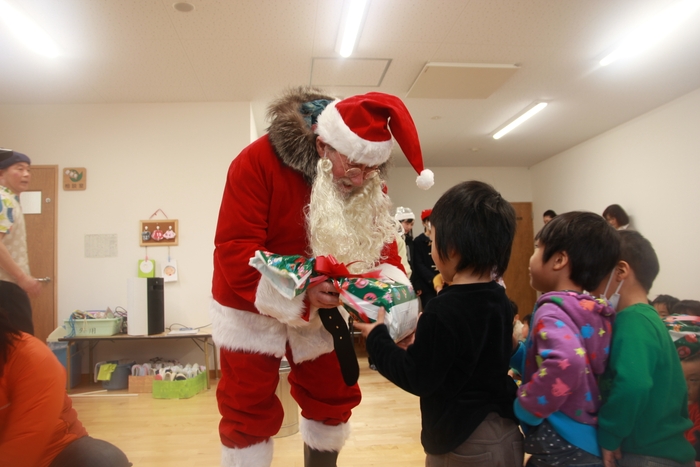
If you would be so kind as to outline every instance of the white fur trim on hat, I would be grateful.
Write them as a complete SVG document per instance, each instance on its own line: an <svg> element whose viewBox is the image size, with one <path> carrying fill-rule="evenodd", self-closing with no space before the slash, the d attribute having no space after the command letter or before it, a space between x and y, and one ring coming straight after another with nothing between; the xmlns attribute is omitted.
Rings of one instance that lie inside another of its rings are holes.
<svg viewBox="0 0 700 467"><path fill-rule="evenodd" d="M270 467L273 459L273 440L269 439L266 441L243 448L229 448L222 445L221 462L221 467Z"/></svg>
<svg viewBox="0 0 700 467"><path fill-rule="evenodd" d="M280 358L285 354L287 337L287 327L275 319L255 313L224 306L212 299L210 313L212 321L213 339L218 347L236 351L250 352L274 356Z"/></svg>
<svg viewBox="0 0 700 467"><path fill-rule="evenodd" d="M323 325L316 311L312 309L311 315L308 326L295 328L288 326L288 338L294 362L299 363L312 360L322 355L332 352L334 348L333 338Z"/></svg>
<svg viewBox="0 0 700 467"><path fill-rule="evenodd" d="M434 173L428 169L424 169L416 179L416 183L418 187L424 190L428 189L434 185Z"/></svg>
<svg viewBox="0 0 700 467"><path fill-rule="evenodd" d="M384 163L389 159L393 146L393 139L379 142L368 141L360 137L349 128L336 108L337 100L330 103L319 116L316 132L324 142L330 145L354 163L370 166L378 166Z"/></svg>
<svg viewBox="0 0 700 467"><path fill-rule="evenodd" d="M336 426L326 425L321 422L311 420L301 417L299 428L303 441L311 448L318 451L328 451L339 452L342 448L350 434L350 423L342 423Z"/></svg>
<svg viewBox="0 0 700 467"><path fill-rule="evenodd" d="M301 294L292 299L289 299L281 294L275 287L272 281L264 276L261 276L256 293L255 306L262 314L275 318L281 322L293 326L306 326L307 322L300 317L305 313L307 305L304 302L305 294Z"/></svg>
<svg viewBox="0 0 700 467"><path fill-rule="evenodd" d="M415 215L410 208L399 206L396 211L395 218L395 219L399 221L408 220L413 220L415 219Z"/></svg>

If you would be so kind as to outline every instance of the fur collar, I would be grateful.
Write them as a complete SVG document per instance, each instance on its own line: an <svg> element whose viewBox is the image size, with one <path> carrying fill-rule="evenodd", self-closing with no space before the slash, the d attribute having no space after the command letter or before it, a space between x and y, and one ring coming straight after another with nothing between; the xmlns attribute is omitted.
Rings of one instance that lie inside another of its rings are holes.
<svg viewBox="0 0 700 467"><path fill-rule="evenodd" d="M326 99L333 100L334 98L313 87L304 86L289 89L268 108L267 117L271 123L268 129L269 139L277 155L284 164L302 173L307 181L311 184L315 177L318 158L315 144L316 136L313 131L306 123L299 110L303 103L319 99Z"/></svg>

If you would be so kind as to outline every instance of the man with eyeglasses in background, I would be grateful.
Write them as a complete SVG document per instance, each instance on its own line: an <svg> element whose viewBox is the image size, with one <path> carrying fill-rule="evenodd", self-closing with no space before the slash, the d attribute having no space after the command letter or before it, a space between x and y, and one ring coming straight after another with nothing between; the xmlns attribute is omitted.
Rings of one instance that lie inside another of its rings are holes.
<svg viewBox="0 0 700 467"><path fill-rule="evenodd" d="M409 284L398 255L395 241L396 229L383 183L394 137L419 175L417 183L426 190L432 183L432 172L423 169L422 155L414 123L401 99L379 92L336 100L314 88L294 88L272 104L267 113L271 123L268 133L245 148L230 165L221 205L215 239L212 316L214 340L221 350L222 376L216 392L222 418L219 428L222 445L222 466L270 466L273 455L272 437L279 431L284 415L282 406L275 394L281 358L285 355L290 365L291 394L301 407L300 431L304 444L304 467L335 467L337 456L349 434L349 416L362 397L358 387L339 362L347 349L334 348L334 338L323 326L320 315L328 318L339 304L339 295L329 282L320 282L292 300L284 297L248 263L258 249L278 254L312 257L332 255L355 275L379 268L382 277Z"/></svg>

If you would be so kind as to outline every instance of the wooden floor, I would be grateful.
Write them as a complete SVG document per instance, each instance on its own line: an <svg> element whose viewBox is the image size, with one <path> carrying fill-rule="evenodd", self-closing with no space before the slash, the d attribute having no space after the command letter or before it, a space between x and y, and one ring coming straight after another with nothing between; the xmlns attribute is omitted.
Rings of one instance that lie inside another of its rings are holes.
<svg viewBox="0 0 700 467"><path fill-rule="evenodd" d="M220 466L220 443L218 435L219 414L216 403L214 383L210 389L186 400L169 400L153 399L149 394L127 397L73 397L73 403L81 420L91 436L109 441L122 449L136 467L166 466L171 467ZM360 355L360 385L363 395L362 403L354 411L351 419L352 433L338 459L338 467L364 466L403 467L424 467L425 456L420 443L420 415L418 398L399 389L368 367L366 356ZM276 440L272 467L303 467L303 443L298 433ZM126 391L110 391L109 395L126 393Z"/></svg>

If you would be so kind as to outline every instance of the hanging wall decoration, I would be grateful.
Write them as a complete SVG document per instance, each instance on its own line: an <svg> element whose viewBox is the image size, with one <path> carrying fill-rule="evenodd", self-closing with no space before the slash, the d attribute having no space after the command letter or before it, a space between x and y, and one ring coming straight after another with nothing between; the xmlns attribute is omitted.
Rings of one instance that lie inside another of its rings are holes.
<svg viewBox="0 0 700 467"><path fill-rule="evenodd" d="M65 168L63 171L63 181L62 183L64 191L78 191L85 190L87 185L87 173L86 168Z"/></svg>
<svg viewBox="0 0 700 467"><path fill-rule="evenodd" d="M174 219L152 219L161 209L152 215L150 219L140 221L140 246L148 247L149 246L178 246L178 220Z"/></svg>

